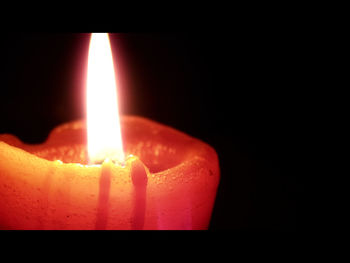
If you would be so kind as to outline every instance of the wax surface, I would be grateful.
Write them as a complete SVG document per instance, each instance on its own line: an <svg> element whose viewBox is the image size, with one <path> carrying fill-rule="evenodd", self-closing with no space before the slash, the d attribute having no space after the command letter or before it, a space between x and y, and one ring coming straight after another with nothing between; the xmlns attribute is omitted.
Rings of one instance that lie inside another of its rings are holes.
<svg viewBox="0 0 350 263"><path fill-rule="evenodd" d="M59 126L52 131L45 143L38 145L26 145L12 135L0 135L0 229L207 229L209 224L220 176L218 158L214 149L205 143L172 128L141 117L131 116L122 116L121 123L125 156L134 155L126 160L125 168L107 161L100 165L87 165L86 137L85 122L77 121Z"/></svg>

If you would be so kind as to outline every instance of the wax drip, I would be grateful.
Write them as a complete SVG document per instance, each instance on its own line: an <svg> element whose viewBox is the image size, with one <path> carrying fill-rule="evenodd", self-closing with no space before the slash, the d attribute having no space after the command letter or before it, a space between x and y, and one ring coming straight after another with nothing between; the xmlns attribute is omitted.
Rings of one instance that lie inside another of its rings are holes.
<svg viewBox="0 0 350 263"><path fill-rule="evenodd" d="M103 162L102 167L99 185L99 193L98 202L97 217L95 229L98 230L105 230L107 225L108 212L109 200L110 193L111 175L111 162Z"/></svg>
<svg viewBox="0 0 350 263"><path fill-rule="evenodd" d="M147 180L148 182L147 174L143 165L141 161L137 160L132 163L131 177L134 187L134 194L133 199L134 203L133 208L133 213L132 230L141 230L144 228L144 224L146 207L146 202Z"/></svg>

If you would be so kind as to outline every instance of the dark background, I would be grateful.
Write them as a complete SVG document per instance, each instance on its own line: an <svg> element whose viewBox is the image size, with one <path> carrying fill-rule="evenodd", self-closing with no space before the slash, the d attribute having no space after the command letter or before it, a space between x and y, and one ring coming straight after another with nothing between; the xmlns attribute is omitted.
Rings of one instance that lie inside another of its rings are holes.
<svg viewBox="0 0 350 263"><path fill-rule="evenodd" d="M110 37L120 85L119 92L121 113L143 116L174 127L206 142L215 148L219 156L221 173L221 179L210 226L212 230L251 230L260 229L294 231L297 225L296 197L301 190L295 170L298 127L296 124L301 103L295 99L303 95L301 79L305 72L305 59L301 58L308 46L304 38L292 31L284 29L251 28L243 31L172 33L112 33ZM59 124L84 117L84 101L83 94L89 39L88 33L3 33L0 55L1 69L0 133L11 133L28 143L42 143L52 129Z"/></svg>

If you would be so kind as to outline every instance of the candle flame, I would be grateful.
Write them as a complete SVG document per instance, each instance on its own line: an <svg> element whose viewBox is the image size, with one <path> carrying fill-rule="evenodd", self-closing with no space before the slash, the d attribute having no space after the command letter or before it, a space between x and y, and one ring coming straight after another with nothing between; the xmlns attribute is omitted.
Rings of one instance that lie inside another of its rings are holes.
<svg viewBox="0 0 350 263"><path fill-rule="evenodd" d="M89 163L101 163L107 158L121 165L124 161L124 155L122 141L118 108L118 101L116 89L116 82L111 48L108 33L93 33L90 42L88 60L87 85L87 138Z"/></svg>

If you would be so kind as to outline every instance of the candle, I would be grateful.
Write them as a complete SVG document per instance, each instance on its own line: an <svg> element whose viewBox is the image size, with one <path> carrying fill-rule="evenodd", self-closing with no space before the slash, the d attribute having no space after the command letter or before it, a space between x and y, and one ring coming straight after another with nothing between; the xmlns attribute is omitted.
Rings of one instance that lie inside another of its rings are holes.
<svg viewBox="0 0 350 263"><path fill-rule="evenodd" d="M119 116L113 62L107 34L93 34L90 45L89 56L87 90L87 120L75 121L58 126L50 134L46 142L39 145L24 144L16 137L8 134L0 135L0 229L146 229L208 229L219 180L219 171L218 158L214 149L207 144L175 129L145 118L134 116Z"/></svg>

